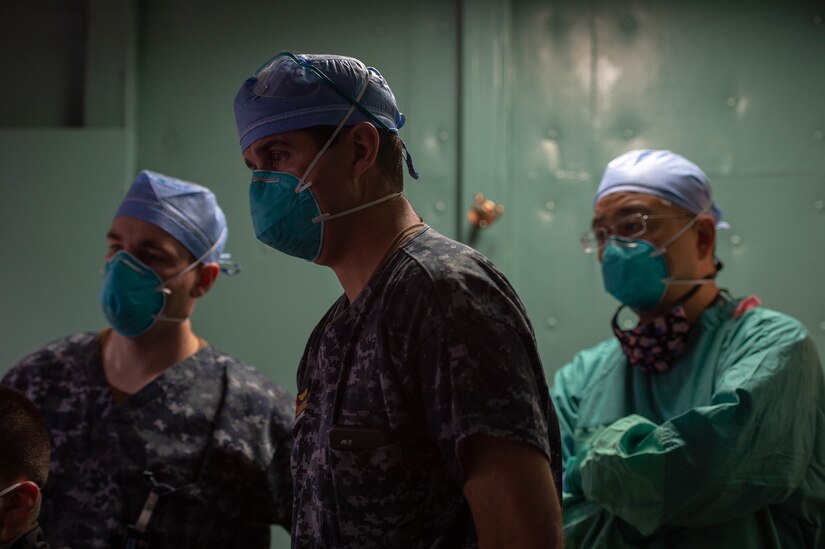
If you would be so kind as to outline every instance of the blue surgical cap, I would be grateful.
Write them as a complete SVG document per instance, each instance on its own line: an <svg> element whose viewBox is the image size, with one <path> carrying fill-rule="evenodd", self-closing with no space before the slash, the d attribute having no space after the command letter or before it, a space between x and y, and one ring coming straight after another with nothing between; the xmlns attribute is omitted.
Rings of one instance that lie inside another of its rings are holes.
<svg viewBox="0 0 825 549"><path fill-rule="evenodd" d="M357 98L366 78L370 81L359 103L368 113L357 108L345 124L349 126L365 121L377 122L377 126L395 133L404 125L405 117L399 112L394 95L386 81L377 70L354 58L327 54L294 54L283 52L270 61L244 82L234 100L235 116L242 152L260 138L319 125L337 126ZM309 66L324 74L332 83L325 80Z"/></svg>
<svg viewBox="0 0 825 549"><path fill-rule="evenodd" d="M630 151L612 160L606 168L594 200L594 205L605 196L620 192L632 192L653 195L668 201L696 214L707 212L715 218L717 228L726 229L730 226L722 220L723 213L713 202L710 184L707 176L699 167L682 156L667 150L658 150L644 149Z"/></svg>
<svg viewBox="0 0 825 549"><path fill-rule="evenodd" d="M219 261L227 238L227 225L224 213L218 205L214 194L205 187L158 173L146 170L139 173L116 212L115 217L128 216L148 222L164 230L190 251L195 258L200 258L211 249L213 250L200 261L207 263Z"/></svg>

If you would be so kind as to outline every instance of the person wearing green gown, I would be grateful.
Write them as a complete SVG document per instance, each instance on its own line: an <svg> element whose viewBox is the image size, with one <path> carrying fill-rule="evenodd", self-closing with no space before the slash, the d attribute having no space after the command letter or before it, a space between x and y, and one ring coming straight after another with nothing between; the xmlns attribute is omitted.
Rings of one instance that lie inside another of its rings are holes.
<svg viewBox="0 0 825 549"><path fill-rule="evenodd" d="M595 199L592 229L581 238L586 251L599 257L606 290L622 303L611 321L615 337L582 351L556 373L550 393L560 421L564 466L563 522L566 548L825 548L825 384L817 349L799 321L763 306L757 297L735 298L717 286L715 278L721 266L715 254L716 229L728 227L713 200L707 176L693 163L670 151L635 150L618 157L607 166Z"/></svg>

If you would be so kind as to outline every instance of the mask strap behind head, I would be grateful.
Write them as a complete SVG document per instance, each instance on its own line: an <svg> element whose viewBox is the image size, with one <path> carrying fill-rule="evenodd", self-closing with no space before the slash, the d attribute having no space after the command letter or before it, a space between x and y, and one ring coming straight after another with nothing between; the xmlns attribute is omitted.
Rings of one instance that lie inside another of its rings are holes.
<svg viewBox="0 0 825 549"><path fill-rule="evenodd" d="M0 492L0 497L2 497L9 493L13 491L17 488L21 486L26 482L30 482L28 481L23 481L25 482L20 482L12 485L1 491Z"/></svg>
<svg viewBox="0 0 825 549"><path fill-rule="evenodd" d="M338 94L361 112L382 129L395 133L387 125L360 103L365 88L362 89L357 98L353 98L322 71L316 67L309 61L302 60L292 53L287 51L282 51L273 58L274 59L283 56L287 57L303 68L312 72L318 76ZM405 159L409 175L415 179L419 179L419 173L415 170L412 158L403 140L399 137L405 154ZM271 64L270 60L256 71L256 75L263 69ZM367 83L369 80L369 68L366 75ZM347 118L351 115L347 114Z"/></svg>
<svg viewBox="0 0 825 549"><path fill-rule="evenodd" d="M218 238L212 246L192 263L185 268L162 283L158 290L168 295L172 292L166 285L171 282L181 277L196 268L199 264L216 250L224 240L227 234L227 228L225 227ZM162 310L159 314L155 315L155 319L159 321L174 322L183 322L188 318L170 317L164 316Z"/></svg>
<svg viewBox="0 0 825 549"><path fill-rule="evenodd" d="M295 189L296 194L308 188L313 183L305 181L317 163L322 157L325 152L331 145L353 113L358 103L363 96L369 84L369 74L367 74L363 84L354 103L350 107L330 137L312 161L299 181Z"/></svg>
<svg viewBox="0 0 825 549"><path fill-rule="evenodd" d="M695 287L687 294L688 298L692 296L698 290L701 285L713 283L719 271L723 268L723 264L718 258L714 258L714 272L700 279L674 279L668 276L661 281L667 285L694 285ZM690 227L697 222L700 217L710 211L712 203L701 211L672 238L664 245L660 249L664 249L668 245L675 241L682 234Z"/></svg>
<svg viewBox="0 0 825 549"><path fill-rule="evenodd" d="M692 219L676 232L673 236L651 253L652 258L663 254L666 252L668 246L674 242L689 230L692 226L696 224L701 217L709 212L712 207L713 203L712 200L708 205L695 215Z"/></svg>

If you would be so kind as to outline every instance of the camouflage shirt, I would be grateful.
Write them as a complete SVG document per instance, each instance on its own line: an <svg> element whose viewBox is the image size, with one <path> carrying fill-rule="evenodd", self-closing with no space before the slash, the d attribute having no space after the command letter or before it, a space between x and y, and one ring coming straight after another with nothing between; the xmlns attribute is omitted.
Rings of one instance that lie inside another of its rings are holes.
<svg viewBox="0 0 825 549"><path fill-rule="evenodd" d="M136 523L151 490L150 479L143 473L150 470L155 480L175 490L161 495L146 531L150 548L219 547L268 548L270 523L290 524L292 491L289 465L292 398L248 366L208 345L170 369L120 405L116 404L102 368L100 343L95 333L81 333L52 343L25 358L2 381L24 393L40 407L50 432L52 447L50 476L43 492L43 505L40 521L52 545L69 545L76 548L120 548L126 527Z"/></svg>
<svg viewBox="0 0 825 549"><path fill-rule="evenodd" d="M343 295L313 331L300 365L292 463L295 494L292 535L294 547L415 547L477 547L475 527L463 490L463 472L456 445L466 435L481 434L529 443L547 455L556 469L561 464L558 428L529 321L517 295L499 271L479 253L426 228L389 257L351 305Z"/></svg>

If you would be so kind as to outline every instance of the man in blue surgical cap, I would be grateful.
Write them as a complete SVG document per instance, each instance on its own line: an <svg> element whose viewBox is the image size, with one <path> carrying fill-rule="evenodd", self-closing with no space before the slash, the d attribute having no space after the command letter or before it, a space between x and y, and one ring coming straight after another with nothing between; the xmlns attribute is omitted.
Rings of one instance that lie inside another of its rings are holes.
<svg viewBox="0 0 825 549"><path fill-rule="evenodd" d="M298 393L292 466L295 485L293 541L294 547L543 547L560 547L560 512L552 469L560 465L558 432L531 328L522 304L505 278L486 258L424 225L403 195L403 143L397 134L404 121L386 80L375 70L348 56L280 54L244 83L234 101L243 157L252 171L250 198L255 235L266 244L286 254L331 267L345 291L313 331L298 370ZM408 173L417 176L407 153Z"/></svg>
<svg viewBox="0 0 825 549"><path fill-rule="evenodd" d="M49 344L22 360L2 381L26 394L42 411L52 440L50 483L44 488L41 520L52 544L76 547L269 547L269 525L277 522L288 529L291 519L291 479L289 469L293 399L250 367L212 346L194 333L190 321L196 302L211 289L221 269L232 275L238 269L222 252L228 235L225 217L212 192L202 186L145 170L138 175L116 213L107 236L108 246L100 296L102 308L110 327L99 332L78 333Z"/></svg>
<svg viewBox="0 0 825 549"><path fill-rule="evenodd" d="M564 457L564 531L567 546L587 548L694 548L825 547L825 384L816 348L800 322L764 307L756 297L733 298L714 281L722 264L715 257L716 229L728 227L713 200L707 176L694 163L669 151L635 150L618 157L608 164L594 202L592 229L581 238L585 249L600 260L605 289L622 304L611 321L615 337L581 353L557 372L551 392L561 426ZM626 324L632 314L636 325Z"/></svg>

